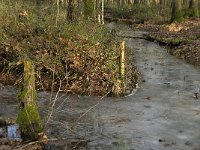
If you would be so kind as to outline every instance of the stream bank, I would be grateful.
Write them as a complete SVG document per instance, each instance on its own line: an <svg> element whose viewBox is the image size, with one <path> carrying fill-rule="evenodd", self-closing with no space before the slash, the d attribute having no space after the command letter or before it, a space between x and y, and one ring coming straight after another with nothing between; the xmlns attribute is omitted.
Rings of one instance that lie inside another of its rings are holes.
<svg viewBox="0 0 200 150"><path fill-rule="evenodd" d="M170 54L171 54L186 61L187 62L196 66L200 66L200 19L198 18L194 18L196 19L192 19L179 23L165 24L159 25L148 23L148 22L144 24L136 24L132 25L133 30L142 30L150 32L146 39L153 41L156 41L162 45L166 46Z"/></svg>

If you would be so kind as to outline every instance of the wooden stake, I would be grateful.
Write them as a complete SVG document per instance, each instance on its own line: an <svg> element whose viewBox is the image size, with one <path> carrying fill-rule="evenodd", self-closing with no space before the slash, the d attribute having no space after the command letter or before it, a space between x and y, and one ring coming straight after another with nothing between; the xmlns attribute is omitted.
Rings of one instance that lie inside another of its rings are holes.
<svg viewBox="0 0 200 150"><path fill-rule="evenodd" d="M101 16L102 15L98 14L98 23L101 24Z"/></svg>
<svg viewBox="0 0 200 150"><path fill-rule="evenodd" d="M125 41L122 41L121 45L120 46L121 50L120 61L120 75L123 83L125 76Z"/></svg>
<svg viewBox="0 0 200 150"><path fill-rule="evenodd" d="M101 9L102 7L102 11L101 14L102 12L101 20L101 24L104 25L104 0L102 0L102 4Z"/></svg>

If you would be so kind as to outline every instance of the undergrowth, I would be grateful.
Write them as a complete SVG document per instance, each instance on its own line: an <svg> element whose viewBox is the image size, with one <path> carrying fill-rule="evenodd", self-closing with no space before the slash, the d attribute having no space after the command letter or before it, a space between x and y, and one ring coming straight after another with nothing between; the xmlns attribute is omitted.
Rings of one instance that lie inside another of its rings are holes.
<svg viewBox="0 0 200 150"><path fill-rule="evenodd" d="M104 27L93 22L82 19L81 18L76 22L70 24L66 19L65 13L66 9L61 9L58 16L57 14L56 6L45 4L38 6L30 2L25 2L24 5L14 1L12 2L0 2L0 43L1 71L8 72L20 77L23 71L21 62L24 57L28 55L33 61L36 67L37 77L37 87L41 89L51 89L56 90L60 89L67 92L74 93L92 95L103 95L110 92L114 92L113 86L119 78L119 64L118 60L119 52L119 43L110 34L109 35ZM16 83L20 84L21 80L18 80ZM57 17L58 19L57 25L55 21Z"/></svg>
<svg viewBox="0 0 200 150"><path fill-rule="evenodd" d="M164 22L169 20L170 18L171 9L167 7L161 6L152 6L150 7L146 5L140 4L136 4L132 5L126 5L118 7L114 7L113 10L113 17L120 18L128 19L132 19L136 21L136 22L141 21L149 21L149 20L157 23L160 22Z"/></svg>
<svg viewBox="0 0 200 150"><path fill-rule="evenodd" d="M135 22L142 23L146 21L150 21L154 23L160 23L158 24L165 22L170 22L172 10L171 6L165 6L161 5L149 6L145 4L131 4L133 5L128 4L130 5L116 6L112 7L112 13L114 18L118 18L129 19L135 20ZM188 6L183 6L182 11L185 18L190 17L191 17L191 10L188 9ZM200 12L199 10L199 14L200 16ZM200 6L199 9L200 11Z"/></svg>

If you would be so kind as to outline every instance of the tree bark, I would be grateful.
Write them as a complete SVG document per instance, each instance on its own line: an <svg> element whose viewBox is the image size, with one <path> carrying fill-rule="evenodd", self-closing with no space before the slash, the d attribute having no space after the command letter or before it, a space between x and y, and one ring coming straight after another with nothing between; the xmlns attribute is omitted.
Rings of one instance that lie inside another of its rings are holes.
<svg viewBox="0 0 200 150"><path fill-rule="evenodd" d="M198 3L198 0L190 0L189 10L191 11L191 17L199 17Z"/></svg>
<svg viewBox="0 0 200 150"><path fill-rule="evenodd" d="M76 21L77 19L76 13L77 9L76 11L77 7L77 4L76 0L70 0L68 1L67 12L67 17L70 23Z"/></svg>
<svg viewBox="0 0 200 150"><path fill-rule="evenodd" d="M180 6L182 6L181 2L183 1L181 0L173 0L172 3L172 11L171 22L178 21L176 22L180 22L183 21L182 10L181 11L182 7Z"/></svg>
<svg viewBox="0 0 200 150"><path fill-rule="evenodd" d="M90 18L94 17L94 13L95 5L93 4L95 4L94 0L83 0L84 6L84 14L87 19Z"/></svg>
<svg viewBox="0 0 200 150"><path fill-rule="evenodd" d="M101 3L101 23L103 26L104 22L104 0L102 0Z"/></svg>
<svg viewBox="0 0 200 150"><path fill-rule="evenodd" d="M43 129L41 121L38 110L37 103L36 101L37 97L35 86L35 74L34 67L31 61L32 60L24 60L24 69L23 86L19 95L18 96L19 101L20 103L20 107L19 112L17 118L17 122L19 125L23 141L24 140L32 140L36 139L38 135L42 130Z"/></svg>

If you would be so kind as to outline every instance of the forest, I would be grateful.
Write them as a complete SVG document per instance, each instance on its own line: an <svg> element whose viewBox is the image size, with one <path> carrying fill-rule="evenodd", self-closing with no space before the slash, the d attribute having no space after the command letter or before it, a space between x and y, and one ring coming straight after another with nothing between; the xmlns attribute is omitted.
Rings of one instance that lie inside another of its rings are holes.
<svg viewBox="0 0 200 150"><path fill-rule="evenodd" d="M143 150L150 149L155 150L166 149L170 150L179 149L187 149L198 150L200 141L198 128L200 121L200 102L200 0L0 0L0 104L1 108L0 113L0 150L30 150L78 149L133 150Z"/></svg>

